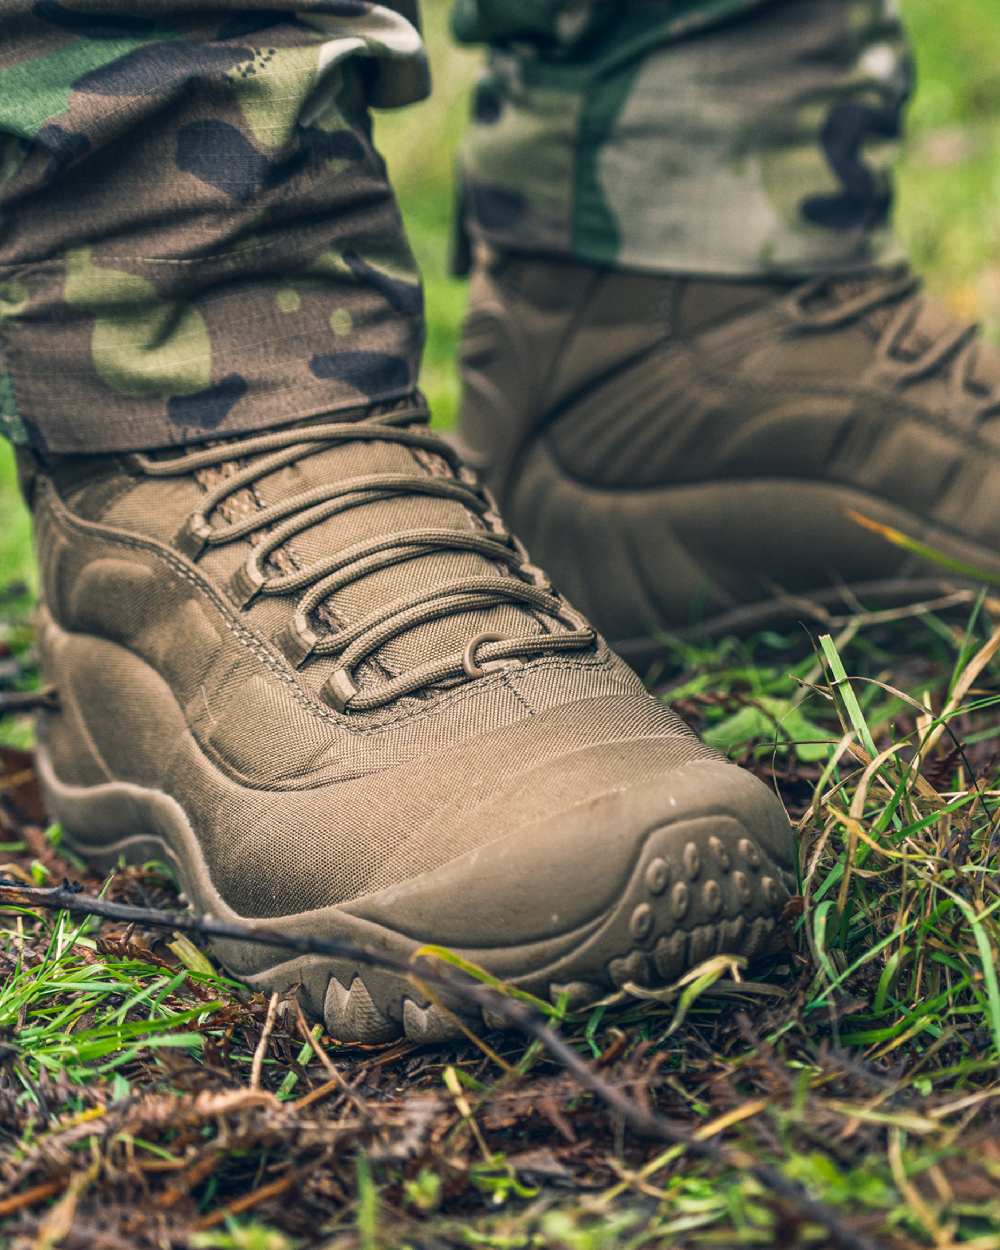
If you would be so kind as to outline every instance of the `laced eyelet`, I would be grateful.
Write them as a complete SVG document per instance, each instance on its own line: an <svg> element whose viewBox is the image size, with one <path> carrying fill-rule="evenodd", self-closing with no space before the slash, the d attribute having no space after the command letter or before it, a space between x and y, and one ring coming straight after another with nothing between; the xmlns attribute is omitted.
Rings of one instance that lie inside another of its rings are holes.
<svg viewBox="0 0 1000 1250"><path fill-rule="evenodd" d="M319 637L314 631L303 627L294 620L274 637L275 644L296 669L301 668L310 657L319 641Z"/></svg>
<svg viewBox="0 0 1000 1250"><path fill-rule="evenodd" d="M194 560L200 557L208 546L213 533L212 528L201 515L195 514L188 518L175 538L175 544L180 551L190 559Z"/></svg>
<svg viewBox="0 0 1000 1250"><path fill-rule="evenodd" d="M348 711L351 700L360 692L347 669L337 669L324 684L321 690L321 697L339 712L344 713Z"/></svg>
<svg viewBox="0 0 1000 1250"><path fill-rule="evenodd" d="M472 638L466 647L462 657L462 665L465 675L470 679L477 679L487 675L486 670L478 665L476 661L476 653L480 647L489 643L506 641L505 635L499 633L487 631L479 634Z"/></svg>
<svg viewBox="0 0 1000 1250"><path fill-rule="evenodd" d="M237 568L230 581L229 588L230 594L242 609L248 609L261 592L265 584L265 578L253 560Z"/></svg>

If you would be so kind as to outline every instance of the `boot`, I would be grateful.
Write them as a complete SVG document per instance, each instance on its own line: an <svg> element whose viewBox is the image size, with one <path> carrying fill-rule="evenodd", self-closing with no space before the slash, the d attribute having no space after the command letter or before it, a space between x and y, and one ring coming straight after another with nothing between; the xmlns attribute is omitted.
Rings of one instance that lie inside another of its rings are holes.
<svg viewBox="0 0 1000 1250"><path fill-rule="evenodd" d="M861 600L872 605L946 592L958 575L1000 575L1000 355L921 294L919 281L906 269L795 285L648 275L483 251L478 256L462 353L464 393L459 445L491 487L531 552L617 649L632 658L654 653L663 632L718 632L826 612ZM954 562L951 570L888 540L883 526L896 530Z"/></svg>
<svg viewBox="0 0 1000 1250"><path fill-rule="evenodd" d="M54 457L21 452L22 479L34 516L43 595L38 635L44 674L58 692L59 708L41 714L38 761L47 802L70 847L101 867L156 858L170 865L196 910L268 932L341 939L406 960L427 943L444 945L526 991L591 1000L630 983L662 986L717 951L751 956L771 943L795 879L792 837L782 807L764 786L705 746L637 680L513 538L474 477L427 427L424 406L415 401L204 445L146 454ZM226 941L216 951L229 970L264 992L300 986L304 1003L341 1040L435 1039L455 1032L455 1015L422 996L405 975L349 958L291 957L280 948Z"/></svg>

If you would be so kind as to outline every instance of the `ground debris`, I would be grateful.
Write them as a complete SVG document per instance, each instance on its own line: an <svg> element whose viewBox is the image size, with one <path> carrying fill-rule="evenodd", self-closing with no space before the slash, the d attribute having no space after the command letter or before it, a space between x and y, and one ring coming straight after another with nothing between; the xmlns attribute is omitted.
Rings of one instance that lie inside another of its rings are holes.
<svg viewBox="0 0 1000 1250"><path fill-rule="evenodd" d="M1000 1250L1000 997L994 971L1000 948L996 885L1000 842L1000 670L987 667L925 755L920 744L960 678L949 633L905 619L864 631L865 647L843 654L857 702L848 708L821 653L800 646L800 659L776 665L771 642L741 668L726 655L676 653L664 687L694 722L779 790L801 827L801 892L787 914L787 944L765 967L718 981L683 1004L630 998L564 1019L559 1031L606 1085L642 1112L684 1129L677 1141L655 1140L628 1127L609 1102L529 1037L498 1033L484 1039L503 1067L471 1043L353 1047L311 1033L290 1002L275 1005L214 971L164 930L18 906L0 911L0 1241L14 1250L60 1249L393 1250L397 1247L554 1247L774 1245L903 1248L960 1245ZM0 759L1 872L26 886L73 881L119 905L174 912L183 904L159 866L124 868L105 883L64 852L41 812L30 751L5 749ZM809 740L804 749L780 730L799 699ZM890 692L918 688L925 715ZM981 613L969 630L985 642L991 622ZM878 767L863 747L866 734L886 756ZM762 1184L762 1164L787 1188ZM793 1199L800 1191L816 1202L812 1211Z"/></svg>

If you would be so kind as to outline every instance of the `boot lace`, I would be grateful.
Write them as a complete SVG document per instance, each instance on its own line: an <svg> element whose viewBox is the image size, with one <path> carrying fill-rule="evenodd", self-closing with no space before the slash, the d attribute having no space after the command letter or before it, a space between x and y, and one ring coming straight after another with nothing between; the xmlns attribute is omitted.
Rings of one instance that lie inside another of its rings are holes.
<svg viewBox="0 0 1000 1250"><path fill-rule="evenodd" d="M1000 368L983 343L979 324L963 325L951 321L923 293L921 280L907 269L877 281L820 278L797 289L792 298L795 318L804 329L828 329L867 317L879 334L877 354L902 386L944 375L949 379L952 398L969 408L975 425L1000 416Z"/></svg>
<svg viewBox="0 0 1000 1250"><path fill-rule="evenodd" d="M316 657L336 657L340 664L320 689L321 697L340 712L373 711L445 680L474 680L503 663L592 647L597 637L587 622L558 595L543 572L532 564L522 544L505 529L492 498L449 445L426 429L427 409L416 407L376 415L364 421L332 422L275 431L161 460L136 453L130 461L140 472L155 478L182 476L238 460L249 462L208 491L175 540L179 549L196 562L207 550L264 533L230 583L230 592L244 611L260 596L298 595L291 621L275 642L297 669ZM223 500L274 472L340 444L355 441L393 443L442 459L451 476L383 473L338 480L291 495L240 520L218 526L210 519ZM269 557L293 538L329 518L367 504L407 496L428 496L461 504L484 526L480 532L430 528L395 532L339 550L305 568L278 574L268 567ZM423 664L369 689L360 688L357 669L391 639L442 617L513 603L526 608L545 629L544 633L508 638L491 631L472 636L462 652ZM316 623L316 612L331 595L364 576L442 550L477 553L504 570L497 575L468 576L430 587L381 606L359 621L331 633Z"/></svg>

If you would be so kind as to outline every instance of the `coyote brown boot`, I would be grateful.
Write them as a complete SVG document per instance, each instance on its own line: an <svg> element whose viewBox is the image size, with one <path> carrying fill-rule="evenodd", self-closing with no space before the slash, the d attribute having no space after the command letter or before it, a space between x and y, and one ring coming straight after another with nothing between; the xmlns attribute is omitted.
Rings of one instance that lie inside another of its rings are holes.
<svg viewBox="0 0 1000 1250"><path fill-rule="evenodd" d="M463 348L464 398L460 445L498 497L509 521L560 588L627 657L648 651L662 631L719 630L850 603L852 594L868 602L940 593L950 573L890 542L858 517L893 527L969 569L1000 576L1000 356L923 296L908 270L796 285L628 274L580 264L482 253L475 274Z"/></svg>
<svg viewBox="0 0 1000 1250"><path fill-rule="evenodd" d="M662 985L717 951L751 955L768 945L795 881L791 832L781 806L762 784L706 747L617 658L512 537L474 477L426 426L426 412L417 403L161 453L51 458L22 454L23 481L34 514L43 591L39 636L44 672L57 689L61 709L42 714L38 763L49 807L75 850L103 867L155 857L169 863L196 909L277 932L345 938L405 959L425 943L443 944L522 988L547 996L563 987L590 999L627 984ZM226 942L217 948L227 967L263 991L300 985L305 1002L340 1039L437 1038L453 1032L454 1017L419 996L405 976L343 959L289 956L278 948Z"/></svg>

